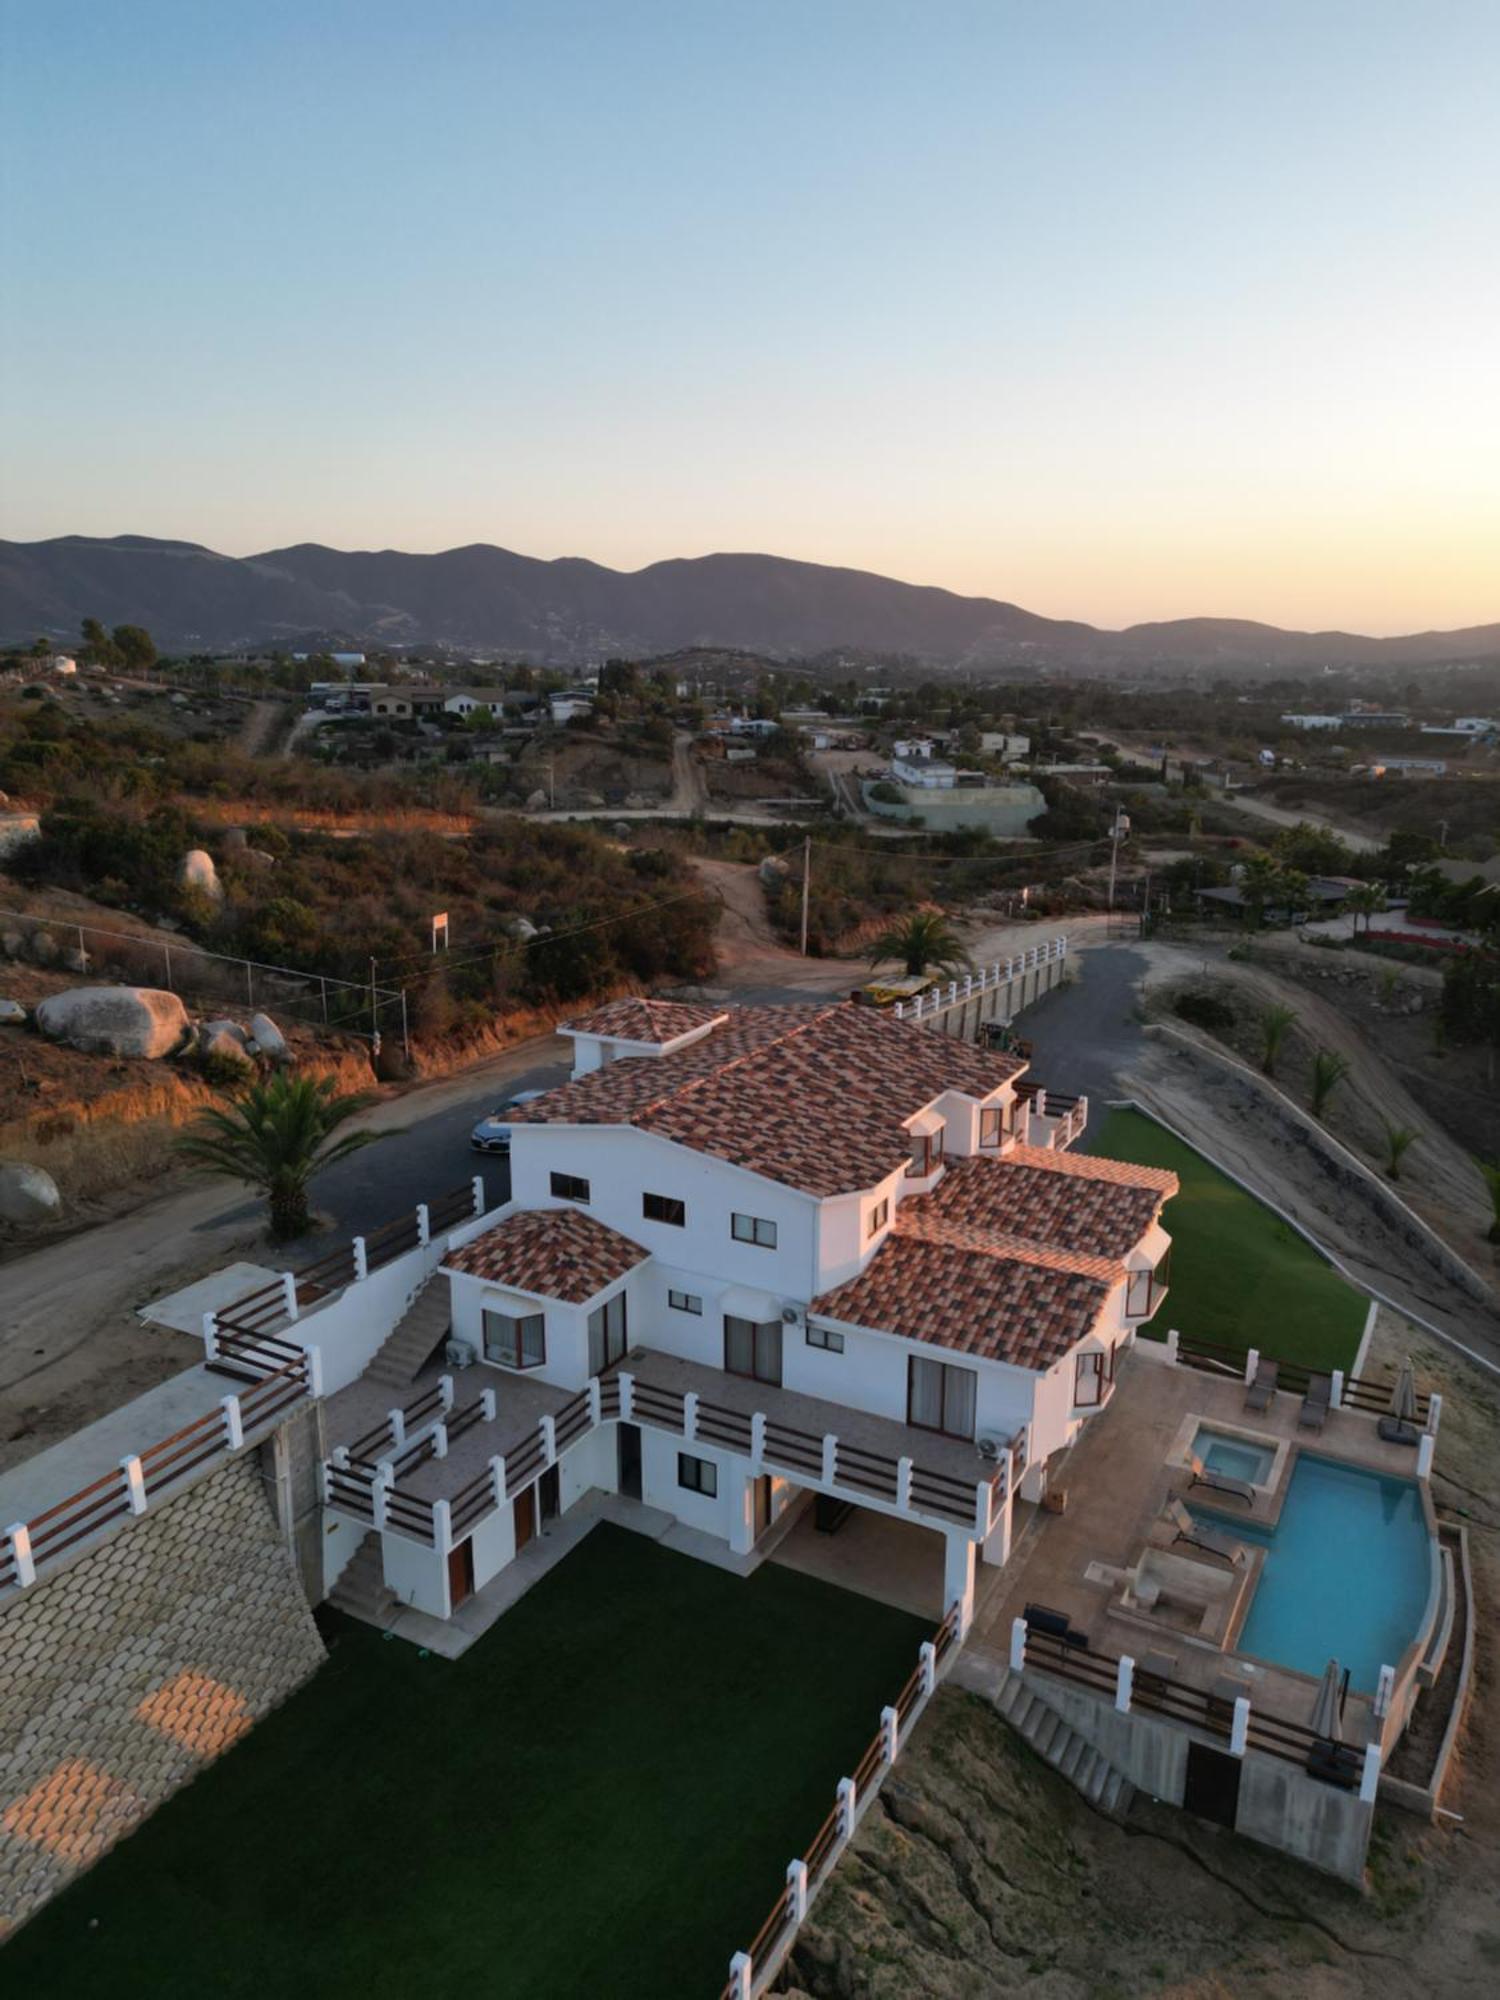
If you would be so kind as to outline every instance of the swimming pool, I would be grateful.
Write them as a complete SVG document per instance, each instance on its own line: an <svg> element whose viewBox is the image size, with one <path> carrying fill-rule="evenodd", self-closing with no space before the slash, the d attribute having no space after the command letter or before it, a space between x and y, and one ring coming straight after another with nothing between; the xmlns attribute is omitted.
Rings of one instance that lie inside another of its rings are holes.
<svg viewBox="0 0 1500 2000"><path fill-rule="evenodd" d="M1209 1471L1255 1484L1264 1484L1274 1462L1274 1448L1221 1431L1208 1424L1200 1424L1192 1442L1191 1451Z"/></svg>
<svg viewBox="0 0 1500 2000"><path fill-rule="evenodd" d="M1417 1484L1340 1463L1304 1451L1298 1457L1277 1528L1269 1533L1236 1523L1236 1533L1268 1546L1264 1566L1236 1650L1316 1677L1332 1656L1349 1670L1353 1689L1373 1694L1381 1665L1395 1665L1417 1634L1427 1607L1435 1557Z"/></svg>

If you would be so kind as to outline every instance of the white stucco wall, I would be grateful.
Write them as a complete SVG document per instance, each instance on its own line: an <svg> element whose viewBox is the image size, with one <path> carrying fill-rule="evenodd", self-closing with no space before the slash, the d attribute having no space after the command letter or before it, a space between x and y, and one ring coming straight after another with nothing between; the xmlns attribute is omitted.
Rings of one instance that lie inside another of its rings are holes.
<svg viewBox="0 0 1500 2000"><path fill-rule="evenodd" d="M449 1611L446 1559L435 1551L389 1531L381 1536L384 1580L400 1601L439 1618L447 1618Z"/></svg>

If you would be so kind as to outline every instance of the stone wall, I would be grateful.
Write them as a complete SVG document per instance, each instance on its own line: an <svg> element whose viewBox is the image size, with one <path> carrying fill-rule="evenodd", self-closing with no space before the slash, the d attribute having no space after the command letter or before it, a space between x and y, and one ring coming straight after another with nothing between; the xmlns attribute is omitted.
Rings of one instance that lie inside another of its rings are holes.
<svg viewBox="0 0 1500 2000"><path fill-rule="evenodd" d="M277 1520L260 1453L252 1448L174 1499L157 1504L70 1564L9 1599L0 1611L0 1937L33 1913L297 1688L326 1657L285 1531Z"/></svg>

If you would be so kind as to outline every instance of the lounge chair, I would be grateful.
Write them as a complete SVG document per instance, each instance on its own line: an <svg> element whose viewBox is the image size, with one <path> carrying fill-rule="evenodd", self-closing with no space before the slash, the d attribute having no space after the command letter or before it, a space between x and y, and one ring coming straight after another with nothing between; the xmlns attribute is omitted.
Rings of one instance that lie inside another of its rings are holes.
<svg viewBox="0 0 1500 2000"><path fill-rule="evenodd" d="M1306 1769L1311 1776L1347 1790L1353 1790L1360 1780L1362 1759L1354 1746L1328 1739L1319 1739L1309 1749L1306 1760Z"/></svg>
<svg viewBox="0 0 1500 2000"><path fill-rule="evenodd" d="M1329 1411L1332 1389L1331 1375L1314 1373L1310 1377L1298 1419L1299 1427L1321 1432L1323 1428Z"/></svg>
<svg viewBox="0 0 1500 2000"><path fill-rule="evenodd" d="M1195 1455L1189 1455L1190 1486L1201 1486L1209 1490L1239 1499L1253 1506L1255 1498L1255 1490L1251 1483L1226 1475L1221 1474L1209 1468Z"/></svg>
<svg viewBox="0 0 1500 2000"><path fill-rule="evenodd" d="M1414 1447L1418 1446L1422 1434L1416 1426L1398 1417L1388 1414L1380 1419L1377 1427L1379 1436L1384 1440L1399 1445Z"/></svg>
<svg viewBox="0 0 1500 2000"><path fill-rule="evenodd" d="M1181 1542L1202 1553L1211 1555L1236 1567L1243 1567L1248 1558L1245 1544L1233 1536L1205 1525L1196 1519L1179 1499L1168 1501L1166 1516L1173 1529L1173 1543Z"/></svg>
<svg viewBox="0 0 1500 2000"><path fill-rule="evenodd" d="M1243 1406L1249 1410L1263 1412L1269 1408L1277 1390L1278 1362L1273 1359L1261 1359L1258 1363L1254 1377L1248 1386Z"/></svg>

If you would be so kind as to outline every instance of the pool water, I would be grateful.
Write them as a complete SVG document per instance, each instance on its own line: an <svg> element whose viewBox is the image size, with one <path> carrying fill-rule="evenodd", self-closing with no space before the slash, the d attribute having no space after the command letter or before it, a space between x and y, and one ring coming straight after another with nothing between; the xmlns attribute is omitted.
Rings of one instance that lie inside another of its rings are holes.
<svg viewBox="0 0 1500 2000"><path fill-rule="evenodd" d="M1372 1695L1382 1664L1395 1666L1418 1632L1428 1601L1435 1556L1415 1481L1384 1476L1304 1452L1297 1459L1279 1523L1271 1533L1237 1524L1237 1533L1266 1545L1268 1552L1236 1650L1316 1677L1333 1657L1349 1670L1353 1689Z"/></svg>
<svg viewBox="0 0 1500 2000"><path fill-rule="evenodd" d="M1264 1484L1274 1461L1274 1449L1237 1438L1201 1425L1193 1439L1192 1452L1209 1470L1254 1484Z"/></svg>

